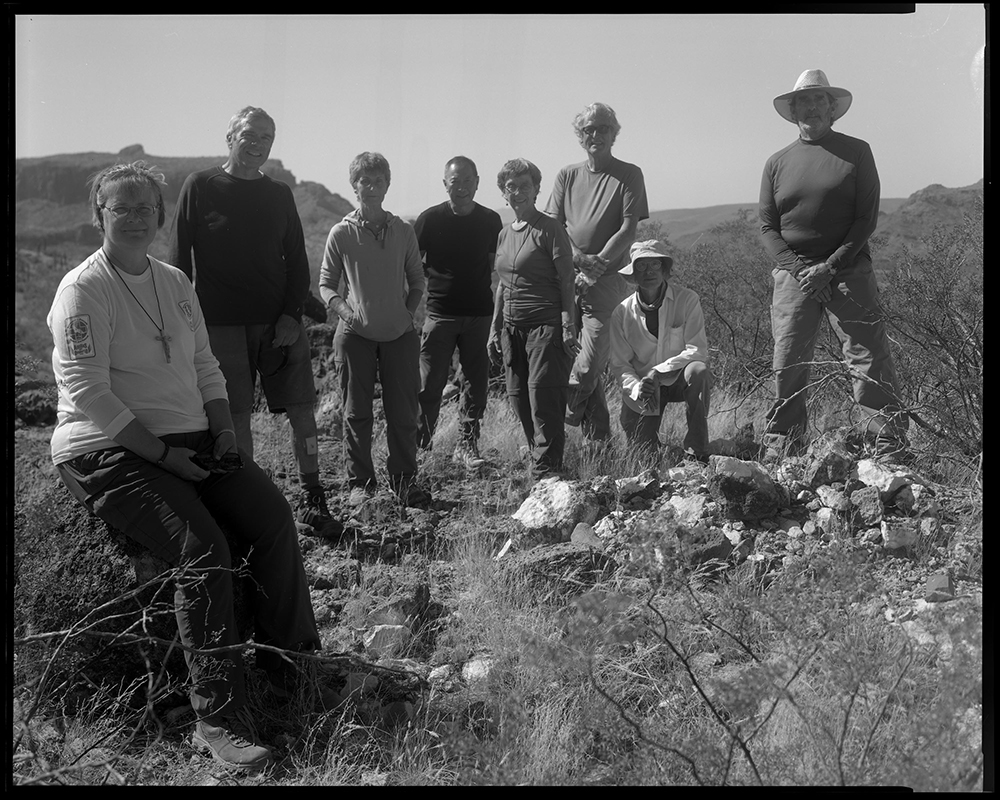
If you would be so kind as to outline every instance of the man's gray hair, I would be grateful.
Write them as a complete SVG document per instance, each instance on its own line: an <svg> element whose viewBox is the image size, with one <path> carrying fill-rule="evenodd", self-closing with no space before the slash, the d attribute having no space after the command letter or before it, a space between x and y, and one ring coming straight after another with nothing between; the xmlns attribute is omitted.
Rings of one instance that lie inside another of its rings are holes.
<svg viewBox="0 0 1000 800"><path fill-rule="evenodd" d="M260 107L246 106L234 115L231 119L227 130L226 139L227 143L232 143L232 138L236 131L242 129L248 122L251 118L259 118L267 120L276 131L276 126L272 117Z"/></svg>
<svg viewBox="0 0 1000 800"><path fill-rule="evenodd" d="M607 119L613 130L613 137L616 139L621 127L614 111L611 107L603 103L597 102L589 105L574 118L573 125L576 134L580 137L586 121L595 118L602 118Z"/></svg>

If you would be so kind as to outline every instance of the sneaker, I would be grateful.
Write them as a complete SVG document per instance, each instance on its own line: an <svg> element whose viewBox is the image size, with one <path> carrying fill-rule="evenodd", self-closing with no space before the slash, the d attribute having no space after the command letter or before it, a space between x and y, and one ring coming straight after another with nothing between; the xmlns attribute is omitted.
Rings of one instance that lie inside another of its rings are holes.
<svg viewBox="0 0 1000 800"><path fill-rule="evenodd" d="M198 749L209 752L214 760L227 766L240 769L257 770L265 768L273 762L273 755L269 748L259 743L252 721L244 709L240 709L231 714L223 716L209 716L196 721L192 736L192 745Z"/></svg>
<svg viewBox="0 0 1000 800"><path fill-rule="evenodd" d="M331 517L327 507L324 490L320 487L313 487L302 492L296 521L302 526L303 532L322 537L339 536L343 531L343 526Z"/></svg>
<svg viewBox="0 0 1000 800"><path fill-rule="evenodd" d="M486 460L479 453L477 444L472 441L461 441L455 448L452 458L453 463L459 464L470 470L476 469L486 464Z"/></svg>

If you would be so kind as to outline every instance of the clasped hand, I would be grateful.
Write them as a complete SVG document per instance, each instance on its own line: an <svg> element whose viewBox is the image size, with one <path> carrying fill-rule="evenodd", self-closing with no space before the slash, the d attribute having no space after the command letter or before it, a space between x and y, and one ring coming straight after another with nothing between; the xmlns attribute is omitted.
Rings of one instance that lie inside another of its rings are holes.
<svg viewBox="0 0 1000 800"><path fill-rule="evenodd" d="M832 297L832 289L831 285L834 275L832 268L825 261L808 267L800 273L797 278L799 282L801 291L805 294L821 303L827 303Z"/></svg>
<svg viewBox="0 0 1000 800"><path fill-rule="evenodd" d="M236 466L228 464L233 455L242 467L242 462L239 458L235 434L229 430L224 430L216 437L211 452L212 467L208 469L202 466L195 460L199 455L196 451L183 447L170 447L162 465L166 469L184 480L195 482L203 480L213 473L219 473L231 471ZM227 455L231 457L224 460Z"/></svg>

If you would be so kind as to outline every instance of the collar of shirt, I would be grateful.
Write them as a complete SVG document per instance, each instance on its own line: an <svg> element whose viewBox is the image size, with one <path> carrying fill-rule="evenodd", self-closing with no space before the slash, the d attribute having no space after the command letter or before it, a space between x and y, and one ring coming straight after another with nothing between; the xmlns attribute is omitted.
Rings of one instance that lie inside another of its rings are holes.
<svg viewBox="0 0 1000 800"><path fill-rule="evenodd" d="M636 296L637 302L641 310L645 312L654 311L660 307L666 297L669 290L669 284L665 282L658 297L653 303L648 304L643 301L640 290L636 289Z"/></svg>

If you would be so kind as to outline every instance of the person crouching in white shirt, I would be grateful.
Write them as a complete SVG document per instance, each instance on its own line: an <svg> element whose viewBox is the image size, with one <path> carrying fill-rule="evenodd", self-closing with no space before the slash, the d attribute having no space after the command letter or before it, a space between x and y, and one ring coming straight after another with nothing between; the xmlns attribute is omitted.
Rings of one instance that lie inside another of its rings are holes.
<svg viewBox="0 0 1000 800"><path fill-rule="evenodd" d="M660 444L658 433L665 403L678 402L686 403L687 431L683 444L686 456L704 462L708 459L708 415L713 377L708 365L708 347L703 313L698 295L694 291L669 283L673 261L657 240L636 241L630 248L630 263L618 271L637 288L614 309L611 321L611 366L620 383L622 394L620 421L629 443L656 450Z"/></svg>

